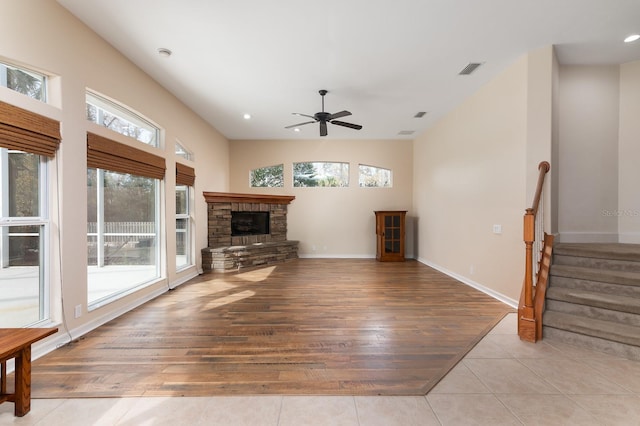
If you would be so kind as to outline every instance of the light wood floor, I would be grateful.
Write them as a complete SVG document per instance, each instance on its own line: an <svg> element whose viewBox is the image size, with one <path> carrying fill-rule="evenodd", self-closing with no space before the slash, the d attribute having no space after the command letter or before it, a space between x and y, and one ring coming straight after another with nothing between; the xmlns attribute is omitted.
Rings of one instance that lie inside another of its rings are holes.
<svg viewBox="0 0 640 426"><path fill-rule="evenodd" d="M418 262L382 263L371 260L321 259L300 259L283 264L241 273L205 274L110 322L78 340L34 361L32 394L34 398L177 395L192 396L245 394L425 395L511 308Z"/></svg>

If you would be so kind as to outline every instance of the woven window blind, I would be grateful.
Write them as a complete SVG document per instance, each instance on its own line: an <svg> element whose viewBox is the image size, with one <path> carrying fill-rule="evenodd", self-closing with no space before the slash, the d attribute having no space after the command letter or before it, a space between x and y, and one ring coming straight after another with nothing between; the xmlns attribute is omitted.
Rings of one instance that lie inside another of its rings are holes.
<svg viewBox="0 0 640 426"><path fill-rule="evenodd" d="M95 134L91 133L87 133L87 166L91 168L99 168L116 172L132 174L140 176L158 179L163 179L166 168L165 159L163 158Z"/></svg>
<svg viewBox="0 0 640 426"><path fill-rule="evenodd" d="M17 150L50 157L54 157L60 143L60 122L0 101L0 147Z"/></svg>
<svg viewBox="0 0 640 426"><path fill-rule="evenodd" d="M195 178L195 172L194 168L178 163L176 163L176 185L181 185L194 186Z"/></svg>

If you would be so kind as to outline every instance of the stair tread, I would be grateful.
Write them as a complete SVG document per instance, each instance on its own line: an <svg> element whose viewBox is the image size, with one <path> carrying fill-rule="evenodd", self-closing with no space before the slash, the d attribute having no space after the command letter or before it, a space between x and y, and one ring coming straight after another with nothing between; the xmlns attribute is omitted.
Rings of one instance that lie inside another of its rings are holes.
<svg viewBox="0 0 640 426"><path fill-rule="evenodd" d="M563 255L618 260L627 260L640 262L640 244L604 243L559 243L554 245L553 250L555 254Z"/></svg>
<svg viewBox="0 0 640 426"><path fill-rule="evenodd" d="M633 326L616 322L607 321L595 319L554 311L547 310L544 314L543 321L545 326L557 328L582 334L606 339L631 345L640 346L640 327Z"/></svg>
<svg viewBox="0 0 640 426"><path fill-rule="evenodd" d="M550 287L547 291L547 298L550 299L590 306L637 314L640 314L640 298L636 298L627 296L621 296L609 294L562 287Z"/></svg>
<svg viewBox="0 0 640 426"><path fill-rule="evenodd" d="M550 275L570 278L585 279L595 281L606 282L616 284L640 286L640 273L636 272L622 271L606 269L584 267L582 266L559 265L553 264L550 270Z"/></svg>

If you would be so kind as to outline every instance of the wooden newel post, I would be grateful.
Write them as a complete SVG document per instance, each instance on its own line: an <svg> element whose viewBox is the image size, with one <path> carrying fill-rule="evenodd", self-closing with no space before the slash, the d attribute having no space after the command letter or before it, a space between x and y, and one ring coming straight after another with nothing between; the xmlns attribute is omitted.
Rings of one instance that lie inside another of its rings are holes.
<svg viewBox="0 0 640 426"><path fill-rule="evenodd" d="M521 339L530 342L536 342L536 322L533 298L533 245L535 238L535 213L533 209L529 207L524 216L524 240L526 247L525 272L524 283L524 302L519 309L518 333Z"/></svg>
<svg viewBox="0 0 640 426"><path fill-rule="evenodd" d="M524 240L526 247L525 272L525 308L533 308L533 245L535 238L535 217L533 209L527 209L524 218Z"/></svg>

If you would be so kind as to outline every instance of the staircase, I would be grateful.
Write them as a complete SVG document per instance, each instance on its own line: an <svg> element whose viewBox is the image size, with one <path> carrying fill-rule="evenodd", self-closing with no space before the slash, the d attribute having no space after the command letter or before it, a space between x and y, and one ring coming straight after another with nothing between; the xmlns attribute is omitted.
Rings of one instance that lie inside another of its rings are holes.
<svg viewBox="0 0 640 426"><path fill-rule="evenodd" d="M550 270L550 284L546 296L546 308L543 318L543 333L545 337L558 338L568 343L584 346L627 358L640 360L640 244L578 244L560 243L553 246L553 263Z"/></svg>

